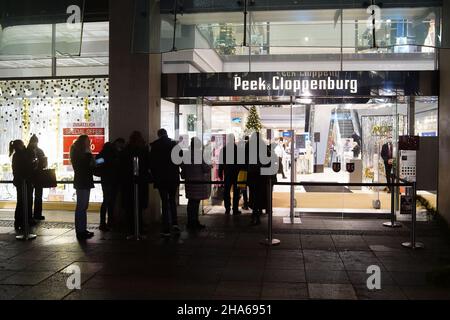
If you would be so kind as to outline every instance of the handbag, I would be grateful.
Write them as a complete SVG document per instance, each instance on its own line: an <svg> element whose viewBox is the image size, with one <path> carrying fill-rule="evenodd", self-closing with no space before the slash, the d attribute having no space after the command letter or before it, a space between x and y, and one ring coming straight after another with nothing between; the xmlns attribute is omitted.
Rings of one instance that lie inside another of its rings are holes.
<svg viewBox="0 0 450 320"><path fill-rule="evenodd" d="M246 182L247 180L247 171L245 170L240 170L238 174L237 183L238 181L237 187L240 189L245 189L247 186ZM240 182L244 182L245 183L240 183Z"/></svg>
<svg viewBox="0 0 450 320"><path fill-rule="evenodd" d="M35 184L37 187L46 188L53 188L57 186L57 182L56 178L55 169L45 169L43 170L39 170L37 174Z"/></svg>

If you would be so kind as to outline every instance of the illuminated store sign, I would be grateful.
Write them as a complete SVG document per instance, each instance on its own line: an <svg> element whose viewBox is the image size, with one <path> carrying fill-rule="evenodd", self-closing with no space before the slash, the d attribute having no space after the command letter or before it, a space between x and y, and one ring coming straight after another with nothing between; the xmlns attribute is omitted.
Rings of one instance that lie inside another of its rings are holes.
<svg viewBox="0 0 450 320"><path fill-rule="evenodd" d="M167 97L236 96L300 96L323 97L361 97L361 99L373 96L438 96L439 80L438 72L432 71L324 71L299 72L294 71L290 72L204 73L174 74L162 74L162 97Z"/></svg>
<svg viewBox="0 0 450 320"><path fill-rule="evenodd" d="M341 90L348 91L353 94L358 93L358 80L350 79L335 79L328 76L326 79L292 79L281 76L273 76L271 81L267 81L260 77L256 80L244 80L239 76L234 76L234 90L252 91L263 90L292 90L298 95L311 94L311 91L324 90Z"/></svg>

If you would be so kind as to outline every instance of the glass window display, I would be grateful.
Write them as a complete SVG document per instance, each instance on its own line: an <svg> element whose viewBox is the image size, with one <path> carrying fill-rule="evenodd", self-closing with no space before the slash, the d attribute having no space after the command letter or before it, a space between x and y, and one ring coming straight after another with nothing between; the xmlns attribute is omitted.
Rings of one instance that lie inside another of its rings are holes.
<svg viewBox="0 0 450 320"><path fill-rule="evenodd" d="M278 144L275 150L279 160L278 182L370 183L387 183L388 172L396 173L398 136L407 134L409 107L407 100L401 97L377 99L350 99L344 103L329 102L318 99L287 99L283 97L231 97L206 97L199 100L197 105L180 105L179 120L172 118L170 122L179 123L178 134L173 137L181 142L195 135L203 140L205 149L211 149L212 170L211 174L212 180L221 180L218 175L218 163L220 151L225 143L228 135L233 134L237 143L242 142L251 130L259 130L266 142ZM387 213L390 209L390 196L388 188L369 187L353 187L307 186L295 187L293 191L289 186L275 185L273 196L273 203L276 215L288 215L291 203L296 211L317 212L313 210L348 212L358 211L362 209L366 212L374 212L373 201L378 199L382 201L380 209ZM432 132L437 135L437 122L433 116L439 110L435 97L419 97L415 102L416 133L422 135ZM223 204L214 197L208 201L203 201L203 213L212 214L223 212ZM193 114L197 119L195 131L189 130L187 118ZM383 146L390 141L393 146L388 150L390 155L386 161L382 156ZM245 199L241 196L241 204L245 208ZM180 204L185 204L185 199L181 195ZM180 195L184 194L182 185Z"/></svg>
<svg viewBox="0 0 450 320"><path fill-rule="evenodd" d="M108 139L108 114L109 110L108 95L108 78L74 78L0 81L0 163L1 169L0 180L12 180L11 160L8 156L8 143L15 139L21 139L27 144L30 138L34 133L39 139L40 146L48 158L48 167L56 169L57 180L68 181L73 180L73 171L69 158L70 147L75 139L81 134L87 134L91 139L91 149L94 154L99 151ZM63 184L51 189L44 189L44 201L57 201L72 202L75 198L75 193L71 184ZM0 201L15 200L15 193L12 185L1 184ZM96 202L101 202L102 196L101 188L97 185L91 195L91 201Z"/></svg>

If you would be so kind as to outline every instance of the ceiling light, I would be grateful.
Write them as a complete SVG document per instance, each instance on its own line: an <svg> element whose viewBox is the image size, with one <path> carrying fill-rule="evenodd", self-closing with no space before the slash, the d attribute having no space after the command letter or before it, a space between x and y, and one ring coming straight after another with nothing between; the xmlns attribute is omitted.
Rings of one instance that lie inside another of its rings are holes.
<svg viewBox="0 0 450 320"><path fill-rule="evenodd" d="M310 104L312 103L312 99L308 98L299 98L295 100L297 101L296 102L300 103L301 104Z"/></svg>

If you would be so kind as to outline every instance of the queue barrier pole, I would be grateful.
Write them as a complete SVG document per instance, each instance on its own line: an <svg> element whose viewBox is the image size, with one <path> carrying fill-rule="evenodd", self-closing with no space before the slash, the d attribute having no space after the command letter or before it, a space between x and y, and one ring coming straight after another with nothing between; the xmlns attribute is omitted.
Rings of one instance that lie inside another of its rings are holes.
<svg viewBox="0 0 450 320"><path fill-rule="evenodd" d="M134 221L134 232L133 236L128 238L128 239L137 240L137 241L143 239L143 238L140 234L140 227L139 206L139 188L138 184L139 172L139 158L134 156L133 161L133 177L134 199L133 205Z"/></svg>
<svg viewBox="0 0 450 320"><path fill-rule="evenodd" d="M270 176L269 178L269 182L267 188L267 197L268 206L267 204L268 216L268 233L267 238L261 241L261 244L268 246L276 246L280 244L282 242L278 239L274 239L273 236L273 218L272 197L272 180Z"/></svg>
<svg viewBox="0 0 450 320"><path fill-rule="evenodd" d="M406 248L417 249L419 249L424 248L424 244L416 241L416 203L417 189L416 182L413 182L412 189L412 207L411 228L411 232L410 236L411 238L409 242L405 242L401 245Z"/></svg>
<svg viewBox="0 0 450 320"><path fill-rule="evenodd" d="M28 240L32 240L36 238L36 235L30 232L29 220L28 213L28 204L27 185L25 179L22 183L22 193L21 195L23 204L22 207L22 214L23 234L19 235L16 236L16 240L26 241Z"/></svg>
<svg viewBox="0 0 450 320"><path fill-rule="evenodd" d="M391 228L398 228L402 226L401 224L396 221L395 204L395 195L394 188L391 184L390 189L391 187L391 221L383 223L383 226Z"/></svg>

